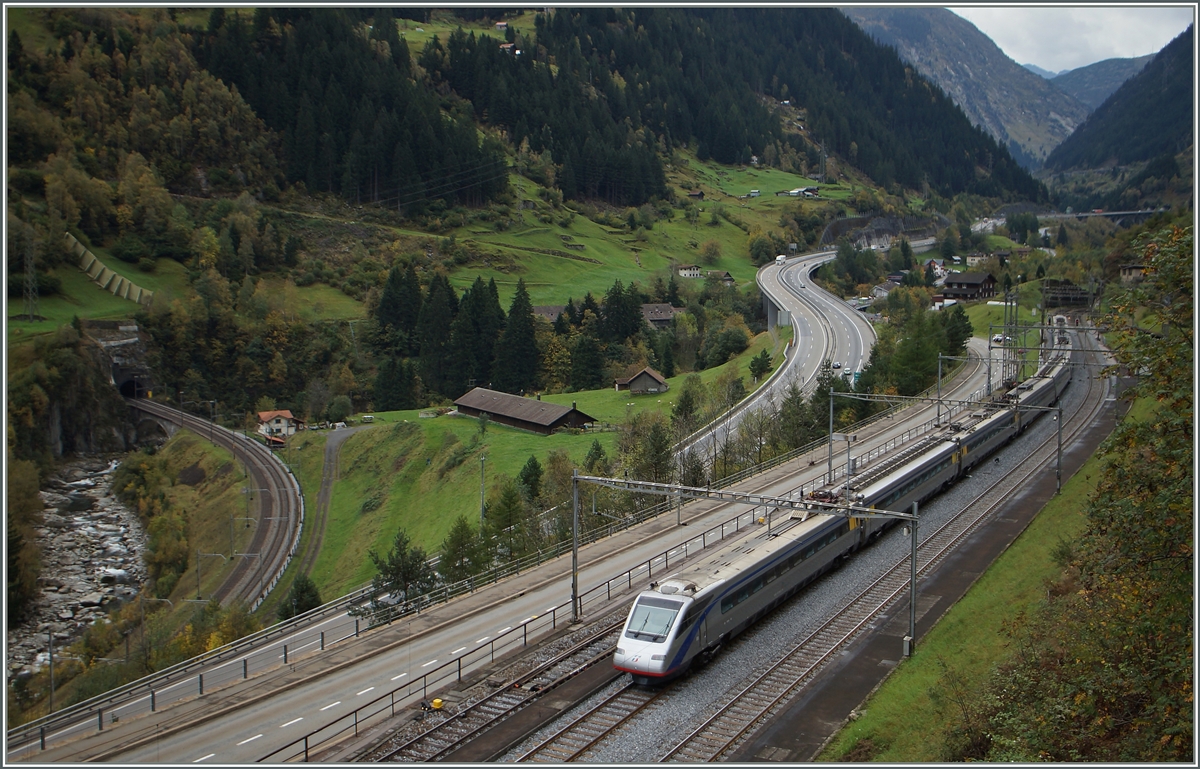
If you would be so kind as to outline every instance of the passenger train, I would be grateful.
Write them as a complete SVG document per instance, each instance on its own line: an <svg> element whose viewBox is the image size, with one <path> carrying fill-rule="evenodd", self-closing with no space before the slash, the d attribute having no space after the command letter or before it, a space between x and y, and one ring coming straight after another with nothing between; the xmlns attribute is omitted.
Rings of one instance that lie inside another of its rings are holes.
<svg viewBox="0 0 1200 769"><path fill-rule="evenodd" d="M616 669L630 673L638 684L662 684L686 672L695 660L706 661L724 645L792 595L875 538L898 519L846 516L815 512L823 507L814 503L812 511L795 511L763 532L720 547L691 566L649 586L637 597L624 626L613 657ZM1034 376L1008 392L996 403L1000 408L989 413L984 406L939 435L931 437L870 472L855 476L849 483L816 495L814 499L851 499L856 506L901 512L936 494L1026 428L1042 412L1033 408L1055 404L1071 379L1067 331L1059 327L1051 341L1056 350Z"/></svg>

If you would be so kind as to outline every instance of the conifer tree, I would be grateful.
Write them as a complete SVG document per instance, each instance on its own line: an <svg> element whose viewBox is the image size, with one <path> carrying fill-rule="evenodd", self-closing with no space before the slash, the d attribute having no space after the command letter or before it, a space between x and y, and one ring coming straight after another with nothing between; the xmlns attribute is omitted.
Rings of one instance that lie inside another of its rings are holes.
<svg viewBox="0 0 1200 769"><path fill-rule="evenodd" d="M599 344L593 336L585 333L579 335L571 352L571 384L574 389L579 390L597 389L603 385L604 371L604 362L602 352Z"/></svg>
<svg viewBox="0 0 1200 769"><path fill-rule="evenodd" d="M430 390L445 395L448 382L449 342L451 328L457 303L453 288L443 274L438 274L431 280L427 296L421 307L415 330L420 352L420 368L422 379Z"/></svg>
<svg viewBox="0 0 1200 769"><path fill-rule="evenodd" d="M459 514L442 544L437 569L443 580L449 583L461 581L483 570L482 556L483 551L476 533L463 515Z"/></svg>
<svg viewBox="0 0 1200 769"><path fill-rule="evenodd" d="M519 279L517 290L510 308L504 330L496 346L495 361L491 378L494 389L515 394L533 389L536 385L540 363L535 336L535 322L530 299L523 280Z"/></svg>

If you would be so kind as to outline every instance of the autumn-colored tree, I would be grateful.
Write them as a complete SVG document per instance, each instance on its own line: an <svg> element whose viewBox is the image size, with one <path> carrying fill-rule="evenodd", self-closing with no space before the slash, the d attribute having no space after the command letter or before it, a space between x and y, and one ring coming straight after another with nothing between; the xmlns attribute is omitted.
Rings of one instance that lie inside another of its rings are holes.
<svg viewBox="0 0 1200 769"><path fill-rule="evenodd" d="M1087 530L1077 542L1059 550L1066 574L1047 606L1012 629L1014 656L999 668L986 691L970 705L984 720L964 723L947 744L947 758L1004 761L1194 762L1194 467L1194 291L1193 234L1190 226L1169 226L1149 234L1139 245L1146 271L1143 283L1118 292L1106 322L1112 333L1112 350L1119 364L1140 377L1130 392L1155 406L1149 417L1123 419L1102 449L1107 461L1088 509Z"/></svg>

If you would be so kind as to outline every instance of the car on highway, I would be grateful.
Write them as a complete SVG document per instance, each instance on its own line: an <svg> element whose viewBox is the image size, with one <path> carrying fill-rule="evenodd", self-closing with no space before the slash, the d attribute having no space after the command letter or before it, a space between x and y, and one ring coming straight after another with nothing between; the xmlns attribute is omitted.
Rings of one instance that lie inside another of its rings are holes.
<svg viewBox="0 0 1200 769"><path fill-rule="evenodd" d="M836 361L832 363L832 368L835 369L840 369L843 365L839 362Z"/></svg>

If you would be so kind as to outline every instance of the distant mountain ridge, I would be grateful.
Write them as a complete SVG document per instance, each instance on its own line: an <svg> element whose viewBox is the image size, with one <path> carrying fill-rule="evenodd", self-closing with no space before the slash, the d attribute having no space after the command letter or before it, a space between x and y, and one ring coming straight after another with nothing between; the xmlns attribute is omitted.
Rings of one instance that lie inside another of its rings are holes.
<svg viewBox="0 0 1200 769"><path fill-rule="evenodd" d="M1154 53L1135 58L1115 58L1102 61L1072 70L1065 71L1051 78L1052 83L1093 110L1097 108L1125 82L1143 70L1147 63L1154 58Z"/></svg>
<svg viewBox="0 0 1200 769"><path fill-rule="evenodd" d="M1070 70L1064 70L1057 73L1049 71L1030 63L1027 63L1022 65L1025 69L1045 79L1050 80L1069 71Z"/></svg>
<svg viewBox="0 0 1200 769"><path fill-rule="evenodd" d="M943 8L919 8L853 7L840 9L878 42L895 48L901 58L944 90L969 118L1003 144L1024 168L1034 169L1085 120L1090 110L1084 103L1006 56L990 39L969 22Z"/></svg>

